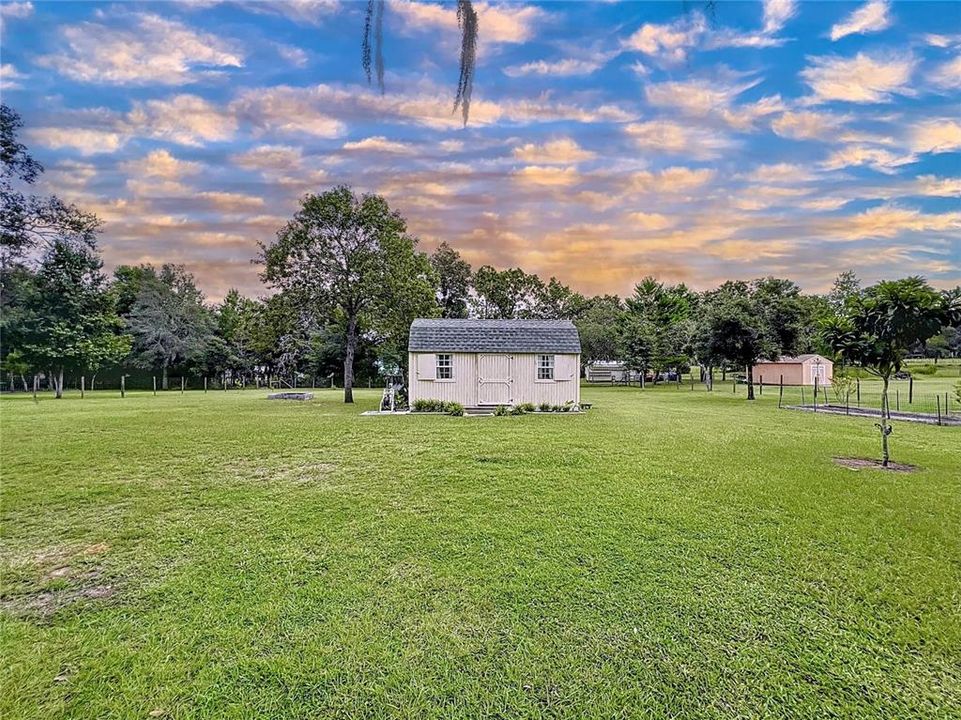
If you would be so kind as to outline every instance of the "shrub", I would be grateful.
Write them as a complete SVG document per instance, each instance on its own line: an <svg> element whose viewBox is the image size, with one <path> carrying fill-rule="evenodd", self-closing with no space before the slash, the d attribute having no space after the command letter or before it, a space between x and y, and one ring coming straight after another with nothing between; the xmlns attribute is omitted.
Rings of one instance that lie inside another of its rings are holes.
<svg viewBox="0 0 961 720"><path fill-rule="evenodd" d="M516 407L524 413L531 413L536 411L536 407L533 403L527 402L519 405Z"/></svg>
<svg viewBox="0 0 961 720"><path fill-rule="evenodd" d="M422 398L415 401L411 408L413 412L446 412L446 403L443 401L435 399Z"/></svg>
<svg viewBox="0 0 961 720"><path fill-rule="evenodd" d="M552 412L562 412L563 410L563 406L558 405L554 405L550 408Z"/></svg>
<svg viewBox="0 0 961 720"><path fill-rule="evenodd" d="M938 368L933 364L923 364L921 365L912 365L909 371L912 375L936 375Z"/></svg>
<svg viewBox="0 0 961 720"><path fill-rule="evenodd" d="M544 402L539 405L539 411L542 412L550 412L552 411L552 407L550 403L548 403Z"/></svg>
<svg viewBox="0 0 961 720"><path fill-rule="evenodd" d="M511 411L510 407L503 405L497 405L494 410L493 415L498 417L511 415Z"/></svg>
<svg viewBox="0 0 961 720"><path fill-rule="evenodd" d="M462 404L455 402L447 402L445 408L447 413L452 416L464 416L464 408Z"/></svg>

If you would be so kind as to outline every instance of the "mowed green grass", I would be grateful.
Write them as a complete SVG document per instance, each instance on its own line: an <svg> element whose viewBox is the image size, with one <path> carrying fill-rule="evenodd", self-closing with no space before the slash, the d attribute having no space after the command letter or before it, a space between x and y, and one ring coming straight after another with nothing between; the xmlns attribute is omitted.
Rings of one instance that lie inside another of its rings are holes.
<svg viewBox="0 0 961 720"><path fill-rule="evenodd" d="M0 714L3 718L478 718L958 717L961 709L961 430L898 423L892 439L895 460L920 466L913 475L850 470L833 465L832 455L876 457L880 441L870 420L777 410L775 392L750 405L739 395L668 388L584 388L583 397L596 405L588 414L497 418L361 417L380 394L361 390L356 406L343 406L338 392L320 391L314 403L271 402L258 392L72 396L63 400L2 399L2 678Z"/></svg>

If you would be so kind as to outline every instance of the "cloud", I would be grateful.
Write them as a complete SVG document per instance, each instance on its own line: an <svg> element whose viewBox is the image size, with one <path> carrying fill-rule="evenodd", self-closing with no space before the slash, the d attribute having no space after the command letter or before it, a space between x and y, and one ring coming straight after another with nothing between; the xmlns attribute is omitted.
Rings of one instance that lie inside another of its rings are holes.
<svg viewBox="0 0 961 720"><path fill-rule="evenodd" d="M682 124L667 120L656 120L645 122L628 124L625 128L625 132L633 141L636 146L649 151L670 154L682 154L697 160L717 158L723 151L732 147L732 142L722 134L713 130Z"/></svg>
<svg viewBox="0 0 961 720"><path fill-rule="evenodd" d="M126 125L137 134L187 145L201 145L207 142L230 140L235 134L239 125L235 114L224 110L205 99L196 95L180 94L165 100L150 100L136 103L126 118Z"/></svg>
<svg viewBox="0 0 961 720"><path fill-rule="evenodd" d="M931 82L937 87L946 90L954 90L961 89L961 54L953 59L937 66L929 75Z"/></svg>
<svg viewBox="0 0 961 720"><path fill-rule="evenodd" d="M5 91L19 89L23 87L19 81L27 79L29 76L18 71L14 65L7 63L3 63L0 67L0 89Z"/></svg>
<svg viewBox="0 0 961 720"><path fill-rule="evenodd" d="M833 26L830 32L830 37L833 42L852 34L863 34L879 32L891 26L891 19L889 14L890 6L887 0L870 0L866 4L854 11L841 22Z"/></svg>
<svg viewBox="0 0 961 720"><path fill-rule="evenodd" d="M892 205L882 205L855 215L836 219L829 226L831 233L843 239L850 240L869 238L893 238L904 232L940 232L961 230L961 212L956 212L937 214L925 214L915 209L904 208Z"/></svg>
<svg viewBox="0 0 961 720"><path fill-rule="evenodd" d="M787 163L761 164L744 176L745 180L755 183L770 184L806 182L816 179L816 175L807 168L797 164Z"/></svg>
<svg viewBox="0 0 961 720"><path fill-rule="evenodd" d="M835 138L839 129L847 119L828 113L808 111L786 111L772 122L772 129L779 136L793 139L814 140L824 140Z"/></svg>
<svg viewBox="0 0 961 720"><path fill-rule="evenodd" d="M646 193L683 193L703 186L714 178L715 171L708 169L693 169L685 167L677 166L667 168L658 172L642 171L634 174L631 178L631 188L636 191Z"/></svg>
<svg viewBox="0 0 961 720"><path fill-rule="evenodd" d="M212 34L196 32L178 21L144 13L132 15L134 27L125 28L90 22L64 27L60 31L67 50L56 54L40 56L37 65L50 68L77 82L114 85L181 85L195 82L214 68L236 68L244 66L244 57L242 51Z"/></svg>
<svg viewBox="0 0 961 720"><path fill-rule="evenodd" d="M405 143L389 140L383 136L373 136L357 141L348 142L344 143L343 148L346 151L355 151L379 153L410 154L414 152L414 148L410 145Z"/></svg>
<svg viewBox="0 0 961 720"><path fill-rule="evenodd" d="M24 19L31 16L34 11L34 6L32 2L5 2L0 5L0 33L4 30L8 19Z"/></svg>
<svg viewBox="0 0 961 720"><path fill-rule="evenodd" d="M849 145L834 152L822 163L822 167L828 170L833 170L851 166L866 166L883 173L894 174L900 166L916 162L917 158L914 154L898 154L882 148L872 147L861 145Z"/></svg>
<svg viewBox="0 0 961 720"><path fill-rule="evenodd" d="M606 65L607 57L603 59L588 60L569 58L551 62L541 60L504 68L503 72L510 77L538 76L564 77L589 75Z"/></svg>
<svg viewBox="0 0 961 720"><path fill-rule="evenodd" d="M261 0L254 0L243 4L244 8L251 12L256 13L279 15L301 25L318 26L328 17L340 9L340 2L336 0L283 0L272 2L265 2Z"/></svg>
<svg viewBox="0 0 961 720"><path fill-rule="evenodd" d="M961 197L961 178L955 177L939 177L932 175L923 175L917 177L912 189L913 194L937 197Z"/></svg>
<svg viewBox="0 0 961 720"><path fill-rule="evenodd" d="M206 202L213 208L219 211L226 212L242 212L263 207L265 203L263 198L234 192L207 191L198 193L197 196Z"/></svg>
<svg viewBox="0 0 961 720"><path fill-rule="evenodd" d="M775 33L781 30L788 21L796 15L797 11L796 3L792 0L765 0L763 6L763 31L766 33Z"/></svg>
<svg viewBox="0 0 961 720"><path fill-rule="evenodd" d="M646 99L651 106L674 108L686 115L697 117L715 117L734 128L743 131L750 131L758 119L784 110L784 106L779 96L766 97L756 102L734 105L736 98L757 84L759 80L747 80L735 85L721 80L694 79L685 81L673 81L647 84L645 91Z"/></svg>
<svg viewBox="0 0 961 720"><path fill-rule="evenodd" d="M124 171L132 175L159 178L166 180L177 180L186 176L199 173L202 168L202 163L177 159L166 150L153 150L142 158L125 162L120 166Z"/></svg>
<svg viewBox="0 0 961 720"><path fill-rule="evenodd" d="M689 51L696 46L707 30L707 24L703 15L697 12L667 24L646 23L624 41L624 48L635 50L670 64L678 64L685 60Z"/></svg>
<svg viewBox="0 0 961 720"><path fill-rule="evenodd" d="M289 44L278 43L275 47L279 56L295 67L306 67L308 60L308 56L307 52L300 48Z"/></svg>
<svg viewBox="0 0 961 720"><path fill-rule="evenodd" d="M231 157L231 161L237 166L247 170L264 171L285 171L299 167L302 160L302 155L300 149L294 147L279 145L262 145Z"/></svg>
<svg viewBox="0 0 961 720"><path fill-rule="evenodd" d="M583 161L594 159L596 154L582 148L573 140L569 138L561 138L538 145L529 143L514 149L513 154L515 158L528 163L539 164L572 164Z"/></svg>
<svg viewBox="0 0 961 720"><path fill-rule="evenodd" d="M27 135L34 141L43 146L55 149L72 149L85 156L95 154L113 152L120 148L126 141L125 136L118 132L88 128L39 127L27 130Z"/></svg>
<svg viewBox="0 0 961 720"><path fill-rule="evenodd" d="M812 64L801 72L801 76L814 92L814 102L823 102L835 100L857 103L879 103L891 101L893 94L914 95L910 82L917 61L911 56L872 57L860 52L855 57L830 56L810 58Z"/></svg>
<svg viewBox="0 0 961 720"><path fill-rule="evenodd" d="M473 6L478 16L478 23L483 43L522 43L532 39L538 21L546 17L546 12L534 6L475 2ZM452 7L435 3L404 1L389 4L389 12L401 16L404 31L441 29L451 36L457 36L458 27L456 10Z"/></svg>
<svg viewBox="0 0 961 720"><path fill-rule="evenodd" d="M917 153L941 153L961 150L961 123L951 118L937 118L913 124L908 134L908 144L911 150Z"/></svg>
<svg viewBox="0 0 961 720"><path fill-rule="evenodd" d="M576 169L572 167L563 168L557 167L530 165L514 171L513 175L516 181L525 185L532 185L556 187L567 187L578 183L580 179Z"/></svg>
<svg viewBox="0 0 961 720"><path fill-rule="evenodd" d="M277 86L270 88L245 90L230 105L230 109L252 125L257 133L303 134L325 138L339 137L346 132L345 124L324 112L328 102L333 99L324 86L317 86L313 88L298 88L287 86Z"/></svg>
<svg viewBox="0 0 961 720"><path fill-rule="evenodd" d="M654 231L663 230L672 227L676 224L676 219L661 214L655 213L634 212L627 215L626 219L632 228L648 231Z"/></svg>

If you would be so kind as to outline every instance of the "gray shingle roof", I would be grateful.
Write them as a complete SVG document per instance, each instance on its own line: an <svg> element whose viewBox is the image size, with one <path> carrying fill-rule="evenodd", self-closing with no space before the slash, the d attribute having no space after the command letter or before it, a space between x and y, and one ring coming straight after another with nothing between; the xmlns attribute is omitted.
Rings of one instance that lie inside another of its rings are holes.
<svg viewBox="0 0 961 720"><path fill-rule="evenodd" d="M568 320L488 320L466 319L417 319L411 324L409 350L415 352L513 352L579 354L581 350L577 328Z"/></svg>

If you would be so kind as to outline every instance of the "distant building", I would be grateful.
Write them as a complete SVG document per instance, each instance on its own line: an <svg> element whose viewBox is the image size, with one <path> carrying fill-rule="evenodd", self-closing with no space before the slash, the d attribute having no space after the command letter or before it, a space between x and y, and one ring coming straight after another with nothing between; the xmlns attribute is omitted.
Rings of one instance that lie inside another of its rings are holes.
<svg viewBox="0 0 961 720"><path fill-rule="evenodd" d="M411 324L409 346L409 401L413 404L418 398L457 402L468 408L526 403L560 405L580 402L579 368L581 348L577 328L568 320L485 320L463 319L417 319Z"/></svg>
<svg viewBox="0 0 961 720"><path fill-rule="evenodd" d="M819 386L830 385L833 378L833 362L829 359L817 354L804 354L799 356L783 356L775 361L762 361L755 364L753 371L755 382L766 385L779 385L783 381L784 385L798 386L802 385L813 386L816 378Z"/></svg>
<svg viewBox="0 0 961 720"><path fill-rule="evenodd" d="M619 383L634 382L639 381L640 375L637 371L630 371L622 361L596 361L587 365L585 369L585 379L589 382Z"/></svg>

